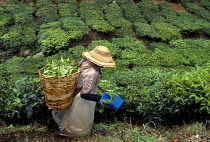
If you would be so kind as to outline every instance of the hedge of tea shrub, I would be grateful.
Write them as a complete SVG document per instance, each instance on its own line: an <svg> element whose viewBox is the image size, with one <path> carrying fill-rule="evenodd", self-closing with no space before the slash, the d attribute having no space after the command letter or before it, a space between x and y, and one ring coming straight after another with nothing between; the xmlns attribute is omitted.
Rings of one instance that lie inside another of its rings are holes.
<svg viewBox="0 0 210 142"><path fill-rule="evenodd" d="M0 41L1 43L6 49L18 51L20 48L25 47L33 48L36 44L37 39L37 35L36 34L38 26L34 23L33 18L33 14L34 10L35 10L33 6L27 6L23 4L8 4L4 9L2 15L1 14L3 20L1 21L0 28L2 32L1 31Z"/></svg>
<svg viewBox="0 0 210 142"><path fill-rule="evenodd" d="M62 17L64 18L60 18L59 20L61 23L61 28L68 32L69 36L70 34L70 39L74 39L79 40L86 35L88 35L90 31L90 29L84 22L80 17Z"/></svg>
<svg viewBox="0 0 210 142"><path fill-rule="evenodd" d="M80 4L80 10L79 8L80 17L84 20L86 24L92 28L92 30L94 30L98 32L107 32L114 31L115 28L110 25L105 19L105 17L99 5L96 3L92 1L82 1Z"/></svg>
<svg viewBox="0 0 210 142"><path fill-rule="evenodd" d="M151 22L151 25L154 29L158 31L159 35L159 37L160 37L162 41L169 41L177 39L180 39L181 38L181 34L179 29L172 25L168 23L157 22L153 22L152 24Z"/></svg>
<svg viewBox="0 0 210 142"><path fill-rule="evenodd" d="M34 3L32 0L27 6L24 1L14 2L10 2L6 5L1 5L1 17L5 17L0 22L0 44L9 49L14 49L14 51L19 52L20 48L25 48L26 46L38 48L38 51L50 52L52 51L46 51L51 47L54 49L63 49L68 45L66 40L65 41L49 43L52 38L50 37L49 40L42 40L47 38L46 35L50 36L54 37L53 32L46 32L49 34L40 35L42 26L49 25L62 29L61 35L66 32L71 35L65 39L71 40L71 39L80 40L89 33L89 30L93 30L97 32L110 32L118 38L126 37L127 36L134 37L136 31L142 38L148 37L152 40L159 40L166 41L173 39L175 35L167 33L169 36L169 39L158 33L160 31L151 30L151 23L161 22L162 23L168 23L178 28L181 34L187 34L195 32L203 32L210 36L210 23L207 21L192 14L182 11L174 12L169 5L165 2L157 4L147 0L139 1L135 4L133 0L126 1L124 0L114 1L100 1L90 2L86 1L81 3L79 6L76 0L66 1L68 0L40 0ZM30 22L29 28L30 33L28 33L28 28L22 30L18 27L27 27ZM158 26L158 30L164 31L163 27ZM143 22L146 28L144 30L141 26ZM74 20L68 20L74 17L78 17ZM73 29L73 28L78 30L71 30L71 34L68 29ZM167 30L173 31L170 26ZM188 1L186 2L192 4L192 2ZM69 25L63 23L67 23L69 21ZM81 30L77 29L81 26ZM58 22L62 22L59 25ZM26 40L22 39L26 37ZM16 41L10 41L14 39ZM45 45L49 47L44 47ZM36 25L38 26L31 26Z"/></svg>
<svg viewBox="0 0 210 142"><path fill-rule="evenodd" d="M139 9L137 5L135 5L133 0L126 0L128 1L122 0L117 0L116 3L120 6L123 11L124 17L129 20L129 21L133 23L134 22L146 22L146 21L143 15L141 14Z"/></svg>
<svg viewBox="0 0 210 142"><path fill-rule="evenodd" d="M174 12L170 10L160 8L162 9L160 13L160 15L164 17L165 19L164 21L171 24L175 26L179 29L181 33L185 33L198 32L205 31L206 28L203 28L206 22L204 21L206 20L201 19L194 15L185 11L178 11Z"/></svg>
<svg viewBox="0 0 210 142"><path fill-rule="evenodd" d="M39 20L42 24L58 20L59 17L58 8L56 5L51 2L47 4L42 6L37 10L35 14L36 14L37 17L39 17Z"/></svg>
<svg viewBox="0 0 210 142"><path fill-rule="evenodd" d="M100 6L107 5L114 2L112 1L114 0L95 0L96 3Z"/></svg>
<svg viewBox="0 0 210 142"><path fill-rule="evenodd" d="M0 73L1 77L0 86L0 99L2 103L0 106L0 111L1 117L11 118L15 117L24 118L39 118L40 111L44 110L45 114L49 113L45 104L38 74L38 70L53 59L59 60L61 57L79 60L82 58L81 53L87 50L91 50L98 45L103 45L108 47L111 51L117 66L116 68L102 68L102 74L101 81L99 85L106 90L119 94L126 101L119 110L113 110L106 108L97 107L96 113L106 112L100 115L107 116L108 113L114 117L120 113L119 117L125 116L130 113L137 113L144 120L148 121L153 120L183 120L190 118L198 118L202 115L204 119L209 116L209 53L210 40L185 40L181 38L181 33L204 32L210 36L210 28L208 21L183 11L174 12L167 3L160 3L156 5L147 0L140 1L135 5L133 0L118 0L114 3L109 0L96 0L96 2L83 1L78 9L76 0L40 0L33 4L33 2L26 6L22 1L13 0L11 4L0 6L0 17L3 17L0 23L0 43L5 48L2 50L12 49L19 50L23 48L33 48L37 51L44 51L46 56L34 56L26 58L20 57L15 57L0 64ZM82 46L68 47L72 40L80 40L91 31L108 33L109 32L115 33L115 37L110 40L99 40L93 41L86 47ZM150 42L149 44L134 38L134 30L142 39L149 36ZM194 1L188 0L182 0L182 3L191 3ZM34 22L31 18L32 15L38 16ZM45 10L51 13L44 14ZM38 11L32 6L36 6ZM99 90L98 94L102 94Z"/></svg>
<svg viewBox="0 0 210 142"><path fill-rule="evenodd" d="M138 22L134 24L135 32L141 37L143 37L147 36L147 37L155 39L156 37L158 40L159 36L159 35L157 31L155 31L157 30L153 28L150 24L139 22Z"/></svg>
<svg viewBox="0 0 210 142"><path fill-rule="evenodd" d="M183 121L195 119L200 118L199 115L205 117L209 116L209 104L210 106L209 97L209 68L203 67L191 68L166 68L154 66L146 66L142 67L136 67L131 70L126 68L114 69L114 71L109 71L104 68L102 74L105 79L100 82L100 86L104 87L110 91L114 92L121 96L125 101L121 109L127 112L137 112L141 117L140 119L148 121L154 120L167 121ZM105 74L113 72L111 77ZM192 77L195 75L195 78Z"/></svg>
<svg viewBox="0 0 210 142"><path fill-rule="evenodd" d="M39 106L44 104L43 103L43 95L41 90L40 81L37 74L38 69L45 65L44 58L43 56L37 56L33 57L26 58L20 57L14 57L11 59L2 64L0 64L1 72L0 70L1 78L1 86L0 97L1 103L0 112L5 116L3 117L11 118L15 117L22 118L30 118L33 113L38 114L39 112Z"/></svg>
<svg viewBox="0 0 210 142"><path fill-rule="evenodd" d="M163 19L165 18L160 15L160 14L158 5L151 1L143 0L145 1L142 1L136 4L136 5L138 8L139 13L143 15L144 18L148 23L153 22L162 22L166 21Z"/></svg>
<svg viewBox="0 0 210 142"><path fill-rule="evenodd" d="M204 40L175 40L169 44L154 43L151 45L154 49L150 51L143 43L134 38L128 37L122 38L115 38L111 41L103 40L93 41L88 48L90 50L99 44L109 47L117 64L117 68L102 68L102 76L100 84L101 87L108 91L114 92L121 96L126 101L120 109L121 113L129 113L134 112L139 114L145 121L154 120L173 120L174 116L178 115L177 119L187 119L187 118L201 115L206 116L208 115L209 101L209 68L207 64L209 60L209 42ZM2 104L8 106L4 108L1 107L1 113L10 118L17 116L23 118L37 115L40 108L46 108L42 92L40 87L38 74L36 72L48 62L53 59L59 60L61 57L80 60L82 58L81 53L87 50L82 46L78 46L71 48L66 52L60 52L52 56L45 57L41 56L34 56L29 58L15 57L0 65L2 80L1 87L6 89L1 89L1 96ZM104 115L110 111L109 109L105 109L98 107L96 113L104 110ZM9 97L5 98L6 94L13 94ZM24 96L31 98L26 100ZM117 110L113 112L113 117ZM99 90L98 94L102 94ZM179 89L183 90L181 93ZM7 101L9 105L5 104ZM190 95L188 93L190 89Z"/></svg>
<svg viewBox="0 0 210 142"><path fill-rule="evenodd" d="M200 6L201 6L207 9L208 10L210 10L210 2L207 0L201 0L200 2Z"/></svg>
<svg viewBox="0 0 210 142"><path fill-rule="evenodd" d="M146 120L169 120L180 121L181 119L186 120L193 118L199 117L199 115L208 116L209 102L209 65L208 67L209 59L209 42L204 40L175 40L169 44L154 43L149 47L154 48L154 52L149 52L144 45L140 46L139 42L128 38L117 38L110 43L120 46L119 47L121 52L118 54L122 55L116 59L117 67L114 69L103 69L102 72L103 79L100 84L101 86L122 96L125 102L121 109L130 112L138 112ZM179 83L171 83L170 80L175 80L177 75L177 78L182 78L182 86L185 91L181 92L176 90L179 86ZM185 81L189 76L192 77L188 81L192 83L187 85ZM193 91L189 95L187 93L189 89ZM194 85L203 87L194 88ZM196 100L190 99L195 96ZM204 93L196 94L199 92L203 92L205 89ZM194 74L198 74L193 79ZM178 101L182 98L182 103ZM192 107L195 103L197 107ZM197 82L199 77L200 83ZM169 82L172 86L168 86ZM131 52L136 49L136 52ZM189 113L188 113L191 109L193 110ZM122 54L126 52L128 54ZM175 116L181 116L179 117L173 117Z"/></svg>
<svg viewBox="0 0 210 142"><path fill-rule="evenodd" d="M178 11L177 13L177 17L178 19L173 21L169 21L176 26L180 29L181 29L183 33L198 32L202 31L202 26L204 22L204 20L200 19L192 14L188 13L184 11Z"/></svg>
<svg viewBox="0 0 210 142"><path fill-rule="evenodd" d="M124 22L122 21L126 21L126 20L123 15L122 9L120 7L117 3L112 3L110 4L105 7L104 8L105 17L106 19L112 26L117 28L118 27L122 27L124 26Z"/></svg>
<svg viewBox="0 0 210 142"><path fill-rule="evenodd" d="M209 49L208 47L210 44L208 40L184 40L180 39L178 40L174 40L169 43L169 46L168 44L158 43L153 43L149 44L150 48L155 50L154 51L155 60L152 62L157 64L158 65L168 67L173 67L181 65L194 67L194 66L198 65L202 66L203 64L207 64L210 57L208 54L209 53Z"/></svg>
<svg viewBox="0 0 210 142"><path fill-rule="evenodd" d="M42 24L40 27L39 33L38 36L38 42L40 45L40 50L46 53L58 52L59 50L64 49L69 45L70 41L70 39L74 39L78 40L85 36L85 35L89 34L90 30L90 28L79 18L81 17L63 17L58 20L59 21L50 22L46 24Z"/></svg>
<svg viewBox="0 0 210 142"><path fill-rule="evenodd" d="M186 7L188 11L194 14L200 18L206 20L210 22L210 15L209 11L202 7L199 7L192 3L188 3L187 5L186 3Z"/></svg>
<svg viewBox="0 0 210 142"><path fill-rule="evenodd" d="M59 13L61 17L77 17L79 13L79 11L77 3L58 3L58 13Z"/></svg>
<svg viewBox="0 0 210 142"><path fill-rule="evenodd" d="M39 37L38 42L40 45L41 50L46 53L53 53L58 52L58 51L63 49L69 45L69 42L70 36L67 31L64 30L59 27L60 28L45 29L41 29L39 32Z"/></svg>
<svg viewBox="0 0 210 142"><path fill-rule="evenodd" d="M0 19L2 19L0 22L0 37L5 34L8 30L10 25L12 22L12 15L9 14L5 12L3 8L2 9L0 13Z"/></svg>
<svg viewBox="0 0 210 142"><path fill-rule="evenodd" d="M18 4L9 4L5 6L5 10L13 15L18 14L24 12L25 12L29 14L33 14L35 12L35 8L34 5L30 5L28 6L24 4L20 4L22 3ZM22 18L26 18L28 17L24 17Z"/></svg>
<svg viewBox="0 0 210 142"><path fill-rule="evenodd" d="M120 37L129 36L133 37L134 33L133 34L132 23L130 21L124 18L122 9L120 7L117 3L112 3L108 5L103 7L104 11L105 19L106 19L108 23L109 22L111 26L115 27L115 33L116 37Z"/></svg>
<svg viewBox="0 0 210 142"><path fill-rule="evenodd" d="M157 22L153 22L150 24L142 23L138 22L140 23L135 23L135 28L136 32L140 37L145 36L149 37L155 39L153 38L161 39L161 41L170 41L175 39L179 39L181 38L181 34L179 30L179 29L172 25L168 23Z"/></svg>
<svg viewBox="0 0 210 142"><path fill-rule="evenodd" d="M175 10L174 12L171 6L170 7L169 3L163 2L156 5L158 5L158 10L160 11L157 11L161 14L160 15L167 19L167 17L173 16L177 15L176 14Z"/></svg>
<svg viewBox="0 0 210 142"><path fill-rule="evenodd" d="M78 0L53 0L53 2L58 3L69 3L74 4L72 5L78 4L77 1Z"/></svg>
<svg viewBox="0 0 210 142"><path fill-rule="evenodd" d="M51 0L40 0L38 1L37 1L35 5L39 8L46 5L51 4L54 2Z"/></svg>
<svg viewBox="0 0 210 142"><path fill-rule="evenodd" d="M196 0L181 0L181 4L184 6L185 6L189 3L192 3Z"/></svg>
<svg viewBox="0 0 210 142"><path fill-rule="evenodd" d="M37 38L36 31L37 33L37 28L35 24L33 23L26 23L28 24L20 25L14 25L9 28L8 32L1 36L2 43L5 48L12 50L18 50L23 47L27 47L26 46L30 48L34 47L35 43L36 45Z"/></svg>

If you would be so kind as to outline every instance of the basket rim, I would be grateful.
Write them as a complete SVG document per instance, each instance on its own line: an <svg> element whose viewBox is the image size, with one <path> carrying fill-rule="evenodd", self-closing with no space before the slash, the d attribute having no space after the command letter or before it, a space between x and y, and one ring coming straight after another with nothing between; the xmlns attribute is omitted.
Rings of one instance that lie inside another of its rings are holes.
<svg viewBox="0 0 210 142"><path fill-rule="evenodd" d="M45 67L42 67L39 71L39 75L42 76L46 78L61 78L70 76L75 75L81 73L81 71L79 70L76 72L66 75L57 77L51 76L46 76L41 73L43 72Z"/></svg>

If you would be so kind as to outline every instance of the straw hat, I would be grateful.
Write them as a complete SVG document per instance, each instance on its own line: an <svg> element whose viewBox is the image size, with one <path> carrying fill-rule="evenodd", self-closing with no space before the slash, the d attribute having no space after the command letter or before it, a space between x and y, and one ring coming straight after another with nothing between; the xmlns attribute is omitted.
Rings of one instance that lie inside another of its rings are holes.
<svg viewBox="0 0 210 142"><path fill-rule="evenodd" d="M108 67L115 67L116 65L112 58L110 51L107 47L103 46L96 46L94 49L88 52L83 52L82 55L92 62L99 66Z"/></svg>

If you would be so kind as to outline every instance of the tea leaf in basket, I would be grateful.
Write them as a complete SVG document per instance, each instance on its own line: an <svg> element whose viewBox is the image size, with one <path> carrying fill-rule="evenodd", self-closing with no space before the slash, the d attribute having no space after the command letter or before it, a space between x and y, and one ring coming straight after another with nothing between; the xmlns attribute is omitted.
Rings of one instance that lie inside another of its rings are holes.
<svg viewBox="0 0 210 142"><path fill-rule="evenodd" d="M46 65L44 70L43 73L46 76L52 76L57 77L64 76L70 74L71 74L78 71L78 66L76 65L74 60L70 60L68 59L64 60L62 57L61 60L53 60Z"/></svg>

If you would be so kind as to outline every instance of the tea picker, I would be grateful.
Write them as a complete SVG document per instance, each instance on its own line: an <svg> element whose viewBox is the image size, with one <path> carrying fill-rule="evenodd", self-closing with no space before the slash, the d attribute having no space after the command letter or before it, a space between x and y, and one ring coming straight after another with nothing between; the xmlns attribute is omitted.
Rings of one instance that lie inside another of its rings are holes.
<svg viewBox="0 0 210 142"><path fill-rule="evenodd" d="M103 96L97 95L97 90L100 76L99 67L116 67L116 65L112 58L110 50L104 46L96 46L94 49L88 52L83 52L82 55L84 58L80 62L79 70L79 75L78 79L75 75L75 80L77 80L73 98L69 106L68 106L63 109L55 109L57 110L52 109L52 115L59 128L60 135L71 137L81 137L89 135L91 132L94 120L95 107L98 102L103 104L110 108L117 109L121 106L124 101L117 95L113 93L103 91ZM60 87L59 83L62 77L57 79L55 83L50 85L54 85L59 86L57 91L62 91L67 94L70 91L66 91L65 88L71 86L68 82L62 84ZM49 78L46 78L41 81L45 86L50 83L46 80ZM52 90L53 86L48 89L45 89L48 93L56 92ZM54 95L46 101L52 100L55 95ZM62 100L58 99L57 102L63 102ZM70 100L65 98L64 100ZM54 106L54 101L53 104Z"/></svg>

